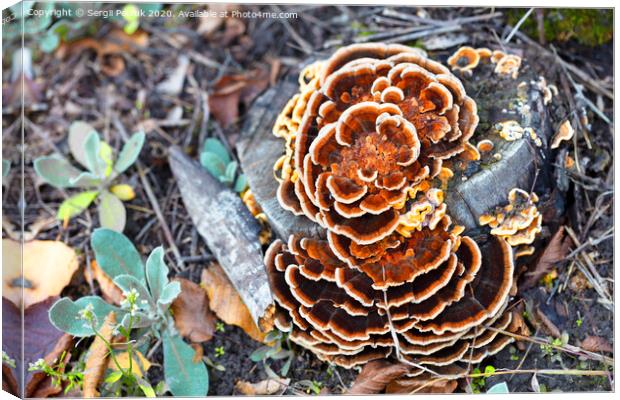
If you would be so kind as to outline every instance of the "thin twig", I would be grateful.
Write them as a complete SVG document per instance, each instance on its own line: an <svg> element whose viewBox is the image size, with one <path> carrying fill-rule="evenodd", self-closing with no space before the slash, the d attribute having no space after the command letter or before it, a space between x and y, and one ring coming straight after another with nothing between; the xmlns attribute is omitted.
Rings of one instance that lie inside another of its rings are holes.
<svg viewBox="0 0 620 400"><path fill-rule="evenodd" d="M529 9L517 23L512 30L508 36L504 39L504 43L509 43L512 38L519 29L521 25L525 22L530 15L535 9L534 7L533 7Z"/></svg>

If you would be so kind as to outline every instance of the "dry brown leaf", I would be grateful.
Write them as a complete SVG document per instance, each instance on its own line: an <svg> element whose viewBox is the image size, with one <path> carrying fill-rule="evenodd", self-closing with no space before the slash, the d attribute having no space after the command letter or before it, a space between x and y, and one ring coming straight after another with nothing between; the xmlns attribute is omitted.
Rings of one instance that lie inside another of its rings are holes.
<svg viewBox="0 0 620 400"><path fill-rule="evenodd" d="M52 364L67 350L72 346L73 340L71 336L55 328L49 320L48 313L51 306L57 301L59 297L51 297L24 309L23 320L21 310L10 301L5 298L2 299L2 350L15 361L16 368L3 367L3 383L7 382L7 390L16 395L21 392L22 374L25 373L25 397L37 397L55 395L62 391L62 387L52 387L51 382L46 381L46 374L42 372L27 371L28 365L42 358L49 364Z"/></svg>
<svg viewBox="0 0 620 400"><path fill-rule="evenodd" d="M201 285L208 295L210 308L216 314L218 318L228 324L238 326L243 329L246 333L256 341L263 342L265 335L257 326L254 322L249 311L232 284L219 264L213 262L210 267L203 270L201 278Z"/></svg>
<svg viewBox="0 0 620 400"><path fill-rule="evenodd" d="M204 349L202 345L197 343L192 343L189 345L193 348L194 352L194 355L192 359L193 364L194 363L198 363L201 359L202 360L204 353Z"/></svg>
<svg viewBox="0 0 620 400"><path fill-rule="evenodd" d="M19 242L8 239L2 239L2 262L3 296L19 307L23 296L23 304L25 308L42 301L52 296L58 296L65 287L69 284L74 273L78 268L78 259L74 250L63 243L58 241L33 241L25 243L23 249L23 280L22 276L22 249ZM22 293L22 281L24 287Z"/></svg>
<svg viewBox="0 0 620 400"><path fill-rule="evenodd" d="M553 236L537 261L533 269L525 274L525 278L523 284L519 286L523 290L528 289L535 286L542 277L552 269L554 265L565 260L566 256L570 250L571 240L565 232L563 225Z"/></svg>
<svg viewBox="0 0 620 400"><path fill-rule="evenodd" d="M120 288L118 288L104 271L100 268L95 260L92 260L90 269L85 269L85 278L92 283L95 279L98 283L101 290L102 296L107 302L119 305L124 297Z"/></svg>
<svg viewBox="0 0 620 400"><path fill-rule="evenodd" d="M177 329L181 335L193 342L198 343L207 341L211 339L215 328L215 317L209 307L209 301L205 292L199 285L186 279L180 278L174 279L179 281L181 286L181 292L177 298L173 301L171 308Z"/></svg>
<svg viewBox="0 0 620 400"><path fill-rule="evenodd" d="M269 71L264 68L259 68L243 74L231 75L227 75L220 78L214 86L213 92L209 94L209 108L214 117L223 127L227 127L237 120L239 113L239 107L241 104L247 107L251 104L252 100L269 85Z"/></svg>
<svg viewBox="0 0 620 400"><path fill-rule="evenodd" d="M580 347L585 350L598 353L602 352L606 352L613 353L614 350L610 343L604 338L599 336L594 336L588 335L581 343Z"/></svg>
<svg viewBox="0 0 620 400"><path fill-rule="evenodd" d="M116 317L114 312L110 312L107 316L99 332L100 335L95 338L89 349L85 364L83 383L83 396L86 398L99 396L97 389L106 369L109 352L107 345L103 339L105 339L108 343L112 340L114 327L116 323Z"/></svg>
<svg viewBox="0 0 620 400"><path fill-rule="evenodd" d="M244 395L252 396L267 395L281 395L286 389L290 383L290 379L285 379L282 378L278 379L267 379L256 383L252 383L245 381L238 381L235 385L235 392Z"/></svg>
<svg viewBox="0 0 620 400"><path fill-rule="evenodd" d="M540 321L542 325L543 331L549 335L553 336L555 338L559 338L561 335L559 328L553 323L549 317L541 311L539 307L536 307L536 319Z"/></svg>
<svg viewBox="0 0 620 400"><path fill-rule="evenodd" d="M456 379L446 380L437 380L437 378L424 374L421 376L410 378L397 379L389 383L386 388L386 393L391 394L429 393L453 393L458 386L458 382Z"/></svg>
<svg viewBox="0 0 620 400"><path fill-rule="evenodd" d="M410 369L407 365L400 363L395 363L384 360L376 360L370 362L363 367L362 370L355 380L351 388L347 392L347 394L376 394L382 392L390 382L402 377Z"/></svg>
<svg viewBox="0 0 620 400"><path fill-rule="evenodd" d="M133 352L132 371L137 377L142 377L144 372L145 374L151 366L151 363L147 360L141 352L134 350ZM127 370L129 367L129 354L126 350L125 352L117 353L115 355L116 360L120 366L123 370ZM110 356L107 364L107 368L115 371L119 369L116 364Z"/></svg>

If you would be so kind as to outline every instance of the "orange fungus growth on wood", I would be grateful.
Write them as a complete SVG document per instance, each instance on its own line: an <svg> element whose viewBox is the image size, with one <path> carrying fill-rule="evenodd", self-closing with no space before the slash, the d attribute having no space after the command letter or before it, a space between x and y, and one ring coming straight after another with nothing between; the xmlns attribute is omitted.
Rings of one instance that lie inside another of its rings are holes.
<svg viewBox="0 0 620 400"><path fill-rule="evenodd" d="M485 328L509 329L512 315L504 313L513 283L513 254L510 245L501 237L490 235L478 242L462 234L463 226L452 226L443 193L454 174L448 166L452 158L473 161L481 158L477 148L469 143L479 121L476 103L467 95L461 81L444 66L425 57L419 50L400 45L364 44L341 48L328 60L317 62L301 72L299 93L288 102L274 127L274 134L285 139L285 153L274 168L279 184L277 196L281 206L297 215L303 215L326 230L326 238L310 238L292 234L286 243L276 239L266 252L265 263L276 304L275 326L289 332L293 341L313 351L321 359L348 368L392 355L424 367L441 367L469 357L476 362L498 351L514 339ZM477 64L483 52L473 50L463 54ZM424 371L413 369L412 376Z"/></svg>

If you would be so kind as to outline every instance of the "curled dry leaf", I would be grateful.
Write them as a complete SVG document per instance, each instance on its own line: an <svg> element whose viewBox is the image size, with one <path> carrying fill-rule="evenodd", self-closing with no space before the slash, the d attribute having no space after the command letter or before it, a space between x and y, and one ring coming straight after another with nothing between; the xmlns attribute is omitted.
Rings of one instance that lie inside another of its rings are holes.
<svg viewBox="0 0 620 400"><path fill-rule="evenodd" d="M62 392L62 387L53 387L44 373L27 371L28 365L42 358L50 365L72 346L73 341L71 336L58 330L49 322L48 313L51 306L59 297L51 297L24 309L23 330L21 310L10 301L3 297L2 302L2 350L15 361L16 368L8 368L3 365L3 383L7 382L7 388L15 395L22 394L20 384L22 380L21 374L25 372L25 397L43 397ZM23 360L22 357L22 333L23 331Z"/></svg>
<svg viewBox="0 0 620 400"><path fill-rule="evenodd" d="M374 394L382 392L390 382L403 377L410 369L406 364L390 362L386 360L376 360L370 362L363 367L362 370L355 380L351 388L346 394Z"/></svg>
<svg viewBox="0 0 620 400"><path fill-rule="evenodd" d="M571 242L571 240L565 232L563 225L553 236L549 243L540 256L532 270L526 273L524 281L520 286L521 290L528 289L535 286L542 277L547 273L558 263L566 260L565 256L569 253Z"/></svg>
<svg viewBox="0 0 620 400"><path fill-rule="evenodd" d="M91 283L95 280L98 282L101 290L102 296L107 302L119 305L123 299L123 295L121 289L113 283L112 279L100 268L95 260L92 259L90 269L85 269L85 278Z"/></svg>
<svg viewBox="0 0 620 400"><path fill-rule="evenodd" d="M265 68L259 68L243 74L231 75L224 76L217 81L214 86L213 92L209 94L209 108L215 119L224 127L226 127L235 122L239 114L239 105L249 106L253 99L268 86L270 72Z"/></svg>
<svg viewBox="0 0 620 400"><path fill-rule="evenodd" d="M235 392L244 395L252 396L269 395L281 395L286 389L290 383L290 379L285 379L281 378L277 379L270 378L256 383L252 383L245 381L238 381L235 385Z"/></svg>
<svg viewBox="0 0 620 400"><path fill-rule="evenodd" d="M214 263L208 268L203 270L201 278L201 284L208 295L210 308L214 311L218 318L228 324L238 326L244 330L250 337L260 342L264 340L265 335L257 326L254 322L249 311L241 299L238 293L219 264Z"/></svg>
<svg viewBox="0 0 620 400"><path fill-rule="evenodd" d="M141 378L145 372L151 367L151 363L147 360L141 352L134 350L132 366L132 372L137 376ZM115 354L116 360L122 369L127 370L129 367L129 353L126 351L121 353ZM107 364L107 368L113 370L118 370L117 366L113 359L110 357Z"/></svg>
<svg viewBox="0 0 620 400"><path fill-rule="evenodd" d="M83 395L85 398L92 397L98 397L99 395L97 388L102 378L108 364L107 362L109 354L107 345L103 339L109 342L112 340L114 327L116 323L116 317L113 311L108 314L100 331L100 336L96 336L89 349L85 364L83 386Z"/></svg>
<svg viewBox="0 0 620 400"><path fill-rule="evenodd" d="M148 34L144 30L139 30L129 35L119 28L115 28L109 32L106 36L98 39L90 38L85 38L70 42L62 42L56 51L56 56L61 59L80 53L86 50L93 50L97 55L97 60L101 67L103 73L109 76L117 76L123 72L125 68L125 63L122 54L134 51L139 48L147 47L149 40Z"/></svg>
<svg viewBox="0 0 620 400"><path fill-rule="evenodd" d="M3 296L19 307L23 296L23 303L25 308L42 301L52 296L58 296L65 287L69 284L74 273L78 267L78 259L74 250L61 242L55 241L38 241L26 242L23 247L23 261L21 243L8 239L2 239L2 262Z"/></svg>
<svg viewBox="0 0 620 400"><path fill-rule="evenodd" d="M594 336L588 335L581 343L580 347L585 350L598 353L601 352L606 352L613 353L613 347L605 338L598 336Z"/></svg>
<svg viewBox="0 0 620 400"><path fill-rule="evenodd" d="M209 301L206 293L199 285L186 279L180 278L174 279L179 281L181 286L181 292L177 298L173 301L171 308L176 326L180 334L195 343L205 342L211 339L215 328L215 317L209 307Z"/></svg>

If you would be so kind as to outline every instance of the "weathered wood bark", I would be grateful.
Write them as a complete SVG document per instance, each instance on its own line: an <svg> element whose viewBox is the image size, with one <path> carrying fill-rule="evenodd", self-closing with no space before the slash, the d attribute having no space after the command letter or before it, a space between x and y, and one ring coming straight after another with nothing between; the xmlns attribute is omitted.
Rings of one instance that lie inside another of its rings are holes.
<svg viewBox="0 0 620 400"><path fill-rule="evenodd" d="M199 233L203 238L247 306L254 321L261 328L265 326L264 318L273 302L263 261L262 250L258 238L261 229L260 226L236 193L224 186L195 161L186 156L178 147L170 149L169 162L178 185L185 205Z"/></svg>
<svg viewBox="0 0 620 400"><path fill-rule="evenodd" d="M491 139L495 145L493 153L500 153L501 160L486 163L475 163L463 173L456 174L449 184L445 200L450 214L455 222L465 226L468 231L478 228L478 219L481 214L506 201L508 192L515 187L531 190L537 163L544 159L548 138L551 133L546 110L539 91L529 87L525 96L521 98L517 92L517 85L521 82L529 82L537 79L525 64L518 79L501 78L493 74L491 66L477 68L471 78L462 78L468 94L477 102L480 119L480 124L471 141L474 145L482 139ZM258 202L263 209L276 233L286 239L292 232L310 236L323 236L322 229L302 216L296 216L280 207L276 198L277 182L273 175L273 164L283 153L284 145L282 140L272 135L272 127L283 106L298 90L297 71L293 71L289 76L260 96L249 111L241 132L242 136L238 146L241 165ZM498 122L515 119L524 127L531 127L543 141L543 147L538 147L527 137L510 142L500 138L494 127Z"/></svg>

